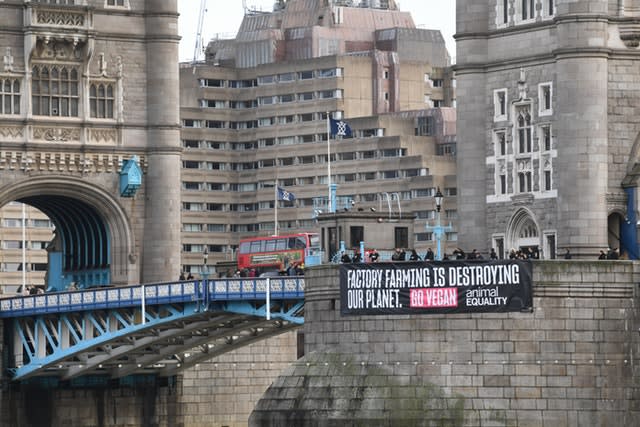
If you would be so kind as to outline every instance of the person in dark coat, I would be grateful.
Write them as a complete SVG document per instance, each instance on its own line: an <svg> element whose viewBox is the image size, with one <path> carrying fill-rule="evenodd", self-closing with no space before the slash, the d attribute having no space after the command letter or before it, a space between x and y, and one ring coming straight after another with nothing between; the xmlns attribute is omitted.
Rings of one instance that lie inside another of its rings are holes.
<svg viewBox="0 0 640 427"><path fill-rule="evenodd" d="M433 251L432 252L432 248L428 248L428 249L425 255L425 261L432 261L435 259L435 255Z"/></svg>

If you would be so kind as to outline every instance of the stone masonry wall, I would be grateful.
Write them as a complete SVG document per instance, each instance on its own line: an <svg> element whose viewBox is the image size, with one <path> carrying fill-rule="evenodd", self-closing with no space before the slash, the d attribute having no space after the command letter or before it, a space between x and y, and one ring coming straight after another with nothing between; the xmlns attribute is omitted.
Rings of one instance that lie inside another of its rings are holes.
<svg viewBox="0 0 640 427"><path fill-rule="evenodd" d="M239 349L198 365L184 372L181 376L164 381L126 385L119 385L88 387L53 387L47 388L12 383L5 377L0 384L0 426L5 427L218 427L246 427L249 416L256 402L278 375L297 358L297 331L292 331ZM0 339L4 330L0 326Z"/></svg>
<svg viewBox="0 0 640 427"><path fill-rule="evenodd" d="M640 341L638 311L638 283L640 264L624 261L538 261L533 263L534 279L534 309L533 313L377 316L340 316L338 266L325 266L307 271L305 314L305 357L294 363L277 379L258 403L250 419L250 426L442 426L494 426L615 427L640 425L638 353Z"/></svg>

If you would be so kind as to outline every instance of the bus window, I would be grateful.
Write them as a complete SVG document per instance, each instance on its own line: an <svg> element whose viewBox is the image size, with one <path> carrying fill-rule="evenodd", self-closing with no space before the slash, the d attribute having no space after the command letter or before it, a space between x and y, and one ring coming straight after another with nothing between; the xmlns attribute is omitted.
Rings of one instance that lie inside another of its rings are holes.
<svg viewBox="0 0 640 427"><path fill-rule="evenodd" d="M291 248L300 249L304 249L306 246L305 237L295 237L290 239L290 246Z"/></svg>
<svg viewBox="0 0 640 427"><path fill-rule="evenodd" d="M276 250L286 250L287 248L287 239L277 239L276 244Z"/></svg>
<svg viewBox="0 0 640 427"><path fill-rule="evenodd" d="M258 253L263 251L261 247L262 245L261 246L262 241L253 241L255 242L251 242L251 253Z"/></svg>
<svg viewBox="0 0 640 427"><path fill-rule="evenodd" d="M266 241L265 242L265 251L268 252L272 252L276 250L276 240L268 240Z"/></svg>
<svg viewBox="0 0 640 427"><path fill-rule="evenodd" d="M240 252L238 253L249 253L250 251L250 242L242 242L239 247L238 251Z"/></svg>

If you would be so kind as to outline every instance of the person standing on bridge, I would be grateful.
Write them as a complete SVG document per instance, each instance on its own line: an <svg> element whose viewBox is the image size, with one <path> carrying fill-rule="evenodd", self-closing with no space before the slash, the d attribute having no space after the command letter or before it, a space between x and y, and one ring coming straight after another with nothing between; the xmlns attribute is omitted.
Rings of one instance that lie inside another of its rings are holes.
<svg viewBox="0 0 640 427"><path fill-rule="evenodd" d="M435 255L432 249L433 248L428 248L424 258L425 261L434 261L435 257Z"/></svg>

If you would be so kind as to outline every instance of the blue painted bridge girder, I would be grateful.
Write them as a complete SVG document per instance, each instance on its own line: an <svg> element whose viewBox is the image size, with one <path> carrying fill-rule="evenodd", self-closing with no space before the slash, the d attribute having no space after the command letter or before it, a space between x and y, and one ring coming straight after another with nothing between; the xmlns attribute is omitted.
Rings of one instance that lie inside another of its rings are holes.
<svg viewBox="0 0 640 427"><path fill-rule="evenodd" d="M300 277L217 279L203 281L187 281L109 288L100 288L71 292L60 292L0 299L0 316L5 322L5 352L9 352L9 375L16 381L39 377L53 377L59 380L70 380L83 376L98 376L118 378L134 374L154 374L158 376L171 376L200 362L251 343L295 329L303 323L304 295L304 279Z"/></svg>

